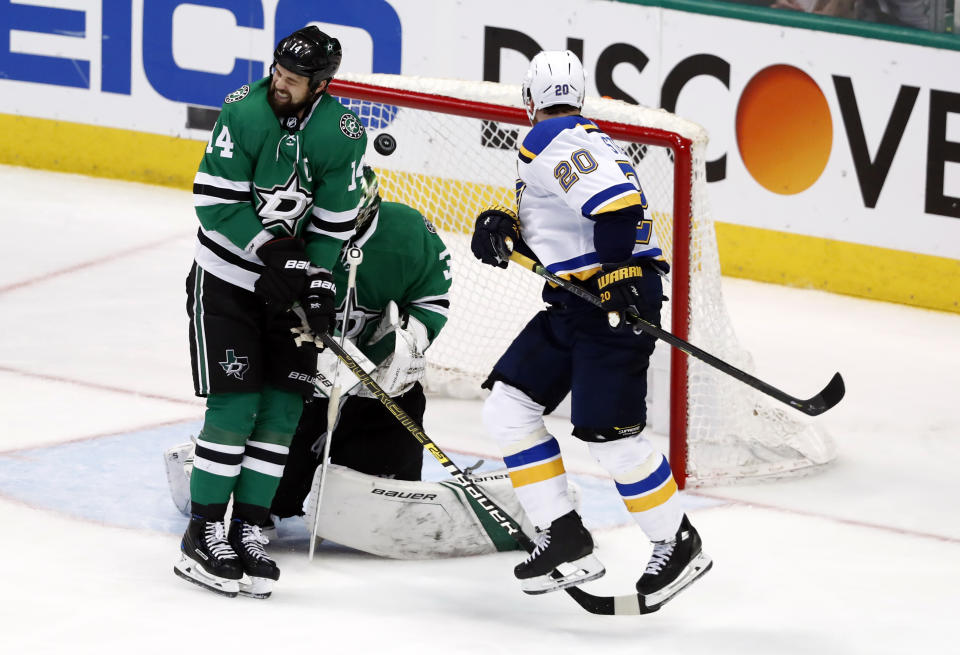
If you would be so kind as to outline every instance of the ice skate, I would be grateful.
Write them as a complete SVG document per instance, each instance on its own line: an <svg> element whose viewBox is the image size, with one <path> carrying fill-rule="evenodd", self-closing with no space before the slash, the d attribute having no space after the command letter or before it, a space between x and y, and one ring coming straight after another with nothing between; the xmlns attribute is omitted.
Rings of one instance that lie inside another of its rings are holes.
<svg viewBox="0 0 960 655"><path fill-rule="evenodd" d="M207 521L195 514L191 519L182 539L180 560L174 565L174 573L182 578L216 593L231 597L236 596L239 590L239 581L243 572L236 554L226 540L223 521Z"/></svg>
<svg viewBox="0 0 960 655"><path fill-rule="evenodd" d="M263 535L261 527L235 518L231 522L228 538L229 543L237 554L245 576L239 583L239 594L260 599L270 598L274 583L279 579L280 571L276 564L266 553L263 546L269 543L269 539Z"/></svg>
<svg viewBox="0 0 960 655"><path fill-rule="evenodd" d="M520 581L522 591L530 594L541 594L581 584L601 577L605 572L604 566L593 554L594 545L590 533L583 527L580 517L574 510L553 521L549 527L538 534L535 540L536 547L526 560L515 567L514 574ZM556 569L559 575L552 575Z"/></svg>
<svg viewBox="0 0 960 655"><path fill-rule="evenodd" d="M704 574L712 567L712 559L702 551L702 541L685 514L673 540L654 542L651 558L644 573L638 581L636 587L649 611L655 611Z"/></svg>

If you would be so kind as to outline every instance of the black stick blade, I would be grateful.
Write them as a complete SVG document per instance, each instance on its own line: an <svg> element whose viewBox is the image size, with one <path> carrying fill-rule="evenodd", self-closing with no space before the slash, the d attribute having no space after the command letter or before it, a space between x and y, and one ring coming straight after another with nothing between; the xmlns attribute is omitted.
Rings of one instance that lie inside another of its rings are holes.
<svg viewBox="0 0 960 655"><path fill-rule="evenodd" d="M571 597L585 610L593 614L604 615L638 615L651 613L660 607L652 609L647 608L639 594L629 594L618 596L595 596L577 587L570 587L563 590Z"/></svg>
<svg viewBox="0 0 960 655"><path fill-rule="evenodd" d="M839 372L835 374L827 385L820 393L806 401L802 401L802 406L798 406L798 409L811 416L815 416L823 413L830 409L840 402L845 394L845 384Z"/></svg>

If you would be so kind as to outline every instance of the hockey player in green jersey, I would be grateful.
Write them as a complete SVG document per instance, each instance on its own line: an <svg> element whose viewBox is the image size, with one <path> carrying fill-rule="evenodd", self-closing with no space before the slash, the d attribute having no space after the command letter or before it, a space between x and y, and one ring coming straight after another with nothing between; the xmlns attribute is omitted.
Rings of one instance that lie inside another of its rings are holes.
<svg viewBox="0 0 960 655"><path fill-rule="evenodd" d="M195 260L187 280L191 360L196 395L207 398L204 424L198 437L191 487L191 519L181 542L181 556L174 569L179 576L224 595L269 596L280 571L262 547L268 542L261 534L306 397L312 396L317 360L315 349L296 346L290 329L301 323L290 309L299 302L314 333L329 333L333 320L336 289L332 272L343 243L354 235L362 195L361 174L367 134L357 117L325 92L340 64L342 52L338 41L311 25L292 34L278 43L270 76L228 94L194 180L194 203L199 222ZM231 494L233 507L229 530L223 523Z"/></svg>
<svg viewBox="0 0 960 655"><path fill-rule="evenodd" d="M344 321L344 299L348 270L342 259L333 270L338 292L338 316L349 340L378 367L371 375L407 414L422 425L426 401L420 381L425 373L424 351L437 336L447 321L451 280L449 252L431 224L417 211L401 203L381 202L376 176L370 167L363 168L366 199L357 221L357 233L348 243L362 248L364 258L356 273L356 305ZM337 381L349 399L343 404L330 445L331 461L362 473L402 480L421 480L423 448L379 401L367 395L357 379L341 368ZM318 464L327 432L327 398L318 391L316 398L308 402L290 448L290 457L270 512L282 518L300 514ZM332 379L338 358L326 349L320 356L319 390Z"/></svg>

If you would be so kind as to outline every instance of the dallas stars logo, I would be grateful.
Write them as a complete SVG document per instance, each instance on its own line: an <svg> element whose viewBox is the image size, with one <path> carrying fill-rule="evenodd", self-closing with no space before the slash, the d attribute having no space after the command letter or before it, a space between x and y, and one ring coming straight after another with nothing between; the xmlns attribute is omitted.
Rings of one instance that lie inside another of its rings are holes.
<svg viewBox="0 0 960 655"><path fill-rule="evenodd" d="M243 86L227 95L225 99L225 103L231 103L236 102L242 99L248 95L250 89L248 85L243 85Z"/></svg>
<svg viewBox="0 0 960 655"><path fill-rule="evenodd" d="M348 114L343 114L340 120L340 128L344 135L352 139L360 139L364 132L364 127L356 117L352 114L346 113Z"/></svg>
<svg viewBox="0 0 960 655"><path fill-rule="evenodd" d="M243 376L249 368L248 358L245 356L236 356L233 348L226 350L226 361L219 362L225 373L229 377L233 377L239 380L243 380Z"/></svg>
<svg viewBox="0 0 960 655"><path fill-rule="evenodd" d="M269 189L260 187L254 187L257 204L257 212L260 217L265 228L279 226L290 236L296 236L299 231L299 224L307 213L312 197L306 189L300 185L299 176L295 170L284 184L275 186Z"/></svg>

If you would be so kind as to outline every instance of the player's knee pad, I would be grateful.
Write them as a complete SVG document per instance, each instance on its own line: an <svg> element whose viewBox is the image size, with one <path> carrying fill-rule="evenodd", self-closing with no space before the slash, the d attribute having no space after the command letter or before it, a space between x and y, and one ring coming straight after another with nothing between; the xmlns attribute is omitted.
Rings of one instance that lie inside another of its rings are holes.
<svg viewBox="0 0 960 655"><path fill-rule="evenodd" d="M204 425L200 438L219 443L234 445L242 445L254 428L260 401L260 393L255 392L211 394L207 398Z"/></svg>
<svg viewBox="0 0 960 655"><path fill-rule="evenodd" d="M303 410L303 399L299 394L267 385L261 393L254 434L254 438L258 441L289 446L295 432Z"/></svg>
<svg viewBox="0 0 960 655"><path fill-rule="evenodd" d="M543 420L544 406L537 403L519 389L499 381L494 384L490 394L484 403L482 411L482 420L486 429L498 443L504 452L516 452L537 444L550 438L546 430Z"/></svg>
<svg viewBox="0 0 960 655"><path fill-rule="evenodd" d="M240 473L246 442L254 429L260 393L254 392L211 394L207 399L207 408L203 427L196 441L193 472L191 476L190 489L193 505L210 505L217 506L212 511L220 516L220 504L224 509L233 487L233 481Z"/></svg>
<svg viewBox="0 0 960 655"><path fill-rule="evenodd" d="M638 476L644 477L654 472L660 464L662 457L642 435L635 436L607 442L588 442L588 449L601 466L611 474L615 479L629 473Z"/></svg>

